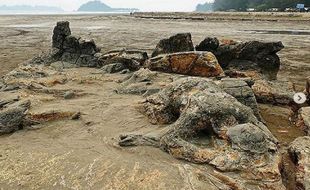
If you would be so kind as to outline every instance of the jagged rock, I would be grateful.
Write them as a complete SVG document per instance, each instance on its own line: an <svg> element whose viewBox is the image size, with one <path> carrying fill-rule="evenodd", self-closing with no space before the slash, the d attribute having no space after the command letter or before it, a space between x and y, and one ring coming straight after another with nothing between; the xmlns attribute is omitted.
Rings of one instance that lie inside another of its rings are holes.
<svg viewBox="0 0 310 190"><path fill-rule="evenodd" d="M290 144L288 151L291 159L295 165L295 189L299 189L304 190L310 189L310 136L305 136L307 137L300 137L298 138Z"/></svg>
<svg viewBox="0 0 310 190"><path fill-rule="evenodd" d="M301 128L310 136L310 107L305 107L301 108L298 112L298 117L297 126L299 126Z"/></svg>
<svg viewBox="0 0 310 190"><path fill-rule="evenodd" d="M188 77L177 81L155 95L148 97L142 106L141 111L148 116L151 123L156 124L168 124L168 131L158 137L147 140L148 136L135 135L121 136L120 142L120 146L143 145L159 147L170 154L179 159L183 159L192 162L210 164L223 171L229 171L238 170L247 173L251 173L252 177L272 181L273 185L281 189L281 176L277 167L278 159L275 153L277 150L277 141L265 125L257 120L253 112L250 108L242 104L233 97L225 92L212 81L205 79ZM191 140L200 135L204 135L204 141L211 142L207 145L197 145Z"/></svg>
<svg viewBox="0 0 310 190"><path fill-rule="evenodd" d="M217 50L217 49L219 46L219 40L216 38L212 38L208 37L206 38L201 42L200 43L200 44L195 47L196 51L209 51L211 52Z"/></svg>
<svg viewBox="0 0 310 190"><path fill-rule="evenodd" d="M256 78L261 78L261 77L272 80L276 79L278 72L280 68L280 60L276 53L284 48L282 42L267 42L251 41L243 43L226 43L222 44L215 49L216 45L216 39L207 38L196 48L201 51L211 51L217 58L220 64L228 75L232 77L241 76L251 77Z"/></svg>
<svg viewBox="0 0 310 190"><path fill-rule="evenodd" d="M30 63L35 64L42 64L49 65L54 62L61 61L73 64L84 67L99 67L103 65L96 54L101 51L96 45L93 40L87 40L71 35L71 31L69 26L69 22L65 21L66 22L58 22L54 29L52 49L48 52L38 56L31 60Z"/></svg>
<svg viewBox="0 0 310 190"><path fill-rule="evenodd" d="M23 123L25 120L26 113L30 106L30 101L26 101L24 102L18 102L11 104L5 108L4 107L1 111L0 109L0 135L7 134L14 132L22 128L23 127Z"/></svg>
<svg viewBox="0 0 310 190"><path fill-rule="evenodd" d="M180 52L184 52L193 51L194 49L193 43L191 38L191 34L189 33L181 33L170 37L171 38L160 40L152 54L152 58L161 54L166 54Z"/></svg>
<svg viewBox="0 0 310 190"><path fill-rule="evenodd" d="M224 73L216 58L212 53L208 52L186 52L182 53L177 53L162 55L150 59L146 62L145 67L154 71L159 71L169 73L175 73L179 74L195 76L210 77L214 77L223 76Z"/></svg>
<svg viewBox="0 0 310 190"><path fill-rule="evenodd" d="M71 35L71 31L69 26L69 22L67 21L60 21L62 22L57 22L57 24L53 31L52 43L52 47L56 48L61 49L63 48L63 44L67 36Z"/></svg>
<svg viewBox="0 0 310 190"><path fill-rule="evenodd" d="M216 81L217 85L222 88L225 92L231 95L237 99L238 101L252 109L256 117L257 117L261 122L262 118L260 114L255 96L253 91L250 86L252 81L245 81L241 79L225 78L219 81Z"/></svg>
<svg viewBox="0 0 310 190"><path fill-rule="evenodd" d="M271 81L259 80L255 82L255 83L252 87L253 90L257 100L259 103L281 105L288 105L293 102L293 98L295 93L292 82L278 81Z"/></svg>

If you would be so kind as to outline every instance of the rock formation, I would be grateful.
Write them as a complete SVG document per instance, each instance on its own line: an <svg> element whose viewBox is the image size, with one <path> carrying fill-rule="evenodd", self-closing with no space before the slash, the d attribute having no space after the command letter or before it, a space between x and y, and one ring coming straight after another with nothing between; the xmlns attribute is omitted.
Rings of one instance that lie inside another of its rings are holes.
<svg viewBox="0 0 310 190"><path fill-rule="evenodd" d="M179 33L167 39L164 39L160 40L152 54L152 58L161 54L165 54L181 52L185 52L192 51L194 50L194 46L191 38L191 34L189 33Z"/></svg>
<svg viewBox="0 0 310 190"><path fill-rule="evenodd" d="M277 168L278 161L277 154L277 141L264 124L260 122L255 116L252 109L242 104L235 98L224 91L213 82L209 80L196 78L187 77L187 78L178 80L157 94L148 97L142 106L142 112L146 114L152 124L169 124L167 132L162 135L157 136L139 135L121 135L119 144L122 146L133 146L142 145L158 147L179 159L183 159L191 162L203 164L210 164L223 171L233 171L237 170L249 173L253 176L272 180L272 183L279 185L281 182L280 174ZM197 145L192 141L198 136L204 136L209 145ZM259 169L257 163L263 167Z"/></svg>
<svg viewBox="0 0 310 190"><path fill-rule="evenodd" d="M220 77L224 76L224 73L216 58L212 53L208 52L185 52L181 53L177 53L161 55L154 57L150 59L146 62L145 67L151 70L155 71L159 71L169 73L173 73L193 76L210 77Z"/></svg>
<svg viewBox="0 0 310 190"><path fill-rule="evenodd" d="M52 42L52 49L48 53L44 53L41 55L31 60L31 63L48 65L54 62L59 61L67 62L72 64L76 64L77 66L94 67L98 67L103 65L99 61L99 57L95 55L100 51L93 40L87 40L71 35L71 30L69 26L69 21L61 21L63 22L58 22L54 29L53 33Z"/></svg>
<svg viewBox="0 0 310 190"><path fill-rule="evenodd" d="M228 75L232 77L237 76L243 76L259 78L262 77L266 79L276 79L278 72L280 68L280 59L276 53L285 47L283 45L281 42L267 42L251 41L243 43L239 42L233 42L225 43L218 45L218 40L215 38L205 38L197 47L196 45L196 50L203 51L211 51L215 55L218 60L220 64Z"/></svg>

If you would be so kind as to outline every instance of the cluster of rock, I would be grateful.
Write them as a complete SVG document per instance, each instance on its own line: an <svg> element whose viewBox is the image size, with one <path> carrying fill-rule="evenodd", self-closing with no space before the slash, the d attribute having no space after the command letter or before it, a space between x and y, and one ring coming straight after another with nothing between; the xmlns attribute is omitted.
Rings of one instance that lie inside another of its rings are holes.
<svg viewBox="0 0 310 190"><path fill-rule="evenodd" d="M52 48L49 52L35 58L30 62L38 64L44 64L48 65L54 62L61 61L67 62L79 66L96 67L100 66L100 62L98 57L96 54L101 51L96 45L94 41L92 40L80 39L82 38L71 35L71 30L69 26L69 22L66 21L62 22L58 22L54 29L53 33L52 42Z"/></svg>
<svg viewBox="0 0 310 190"><path fill-rule="evenodd" d="M225 41L221 42L216 38L206 38L195 48L189 33L179 34L160 41L149 59L147 52L136 50L114 50L103 54L92 40L85 40L72 36L68 22L58 22L53 33L53 43L51 51L33 59L30 63L50 65L60 61L72 64L76 66L99 67L106 73L116 73L129 74L120 83L120 87L115 90L116 93L142 95L146 97L145 101L140 105L140 111L148 117L150 123L158 125L166 125L167 131L158 135L138 134L126 134L120 136L119 145L124 146L155 146L177 158L200 164L209 164L222 171L238 171L244 180L257 181L258 185L266 189L284 189L279 168L281 157L277 140L264 124L259 112L257 102L276 104L291 105L294 92L293 86L288 83L275 80L280 67L280 59L276 53L285 47L281 42L272 42L268 43L256 41L243 42ZM0 102L0 134L12 132L23 126L26 111L29 106L15 106L11 104ZM305 140L306 144L300 147L297 140L289 147L289 152L296 165L298 187L306 187L310 181L304 180L308 177L309 166L305 164L305 155L309 155L310 140ZM301 108L298 125L309 131L310 127L309 107ZM180 74L173 78L169 78L168 85L164 87L159 84L158 76L160 72ZM202 135L209 144L198 144L193 140ZM309 94L310 84L309 80L305 91Z"/></svg>

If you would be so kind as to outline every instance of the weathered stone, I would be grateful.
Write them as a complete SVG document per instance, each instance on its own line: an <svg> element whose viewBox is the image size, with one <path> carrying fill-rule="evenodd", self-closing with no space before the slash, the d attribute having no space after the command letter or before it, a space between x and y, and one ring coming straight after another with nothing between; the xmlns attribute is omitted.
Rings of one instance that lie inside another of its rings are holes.
<svg viewBox="0 0 310 190"><path fill-rule="evenodd" d="M213 165L217 168L224 171L239 170L255 170L255 162L268 164L273 158L273 152L277 151L277 141L264 124L258 121L249 107L245 106L219 88L216 84L209 80L198 78L189 78L179 80L173 83L167 88L154 95L147 98L143 105L142 112L147 115L151 123L156 124L170 124L169 131L159 138L160 148L171 154L177 158L186 160L197 163L208 163ZM191 139L196 135L205 133L210 139L219 139L213 141L209 147L202 147L191 143ZM135 138L140 138L139 136L133 137L132 135L127 137L122 136L121 144L131 145L142 143L135 143ZM278 181L280 177L279 171L274 171ZM149 146L152 141L147 141ZM154 146L159 146L155 142Z"/></svg>
<svg viewBox="0 0 310 190"><path fill-rule="evenodd" d="M298 138L290 144L288 151L291 159L295 165L295 189L299 189L304 190L310 189L310 137L308 136L306 137L300 137Z"/></svg>
<svg viewBox="0 0 310 190"><path fill-rule="evenodd" d="M77 37L71 35L66 37L63 44L63 48L62 48L64 52L68 53L77 54L81 54L79 40L81 40Z"/></svg>
<svg viewBox="0 0 310 190"><path fill-rule="evenodd" d="M99 59L95 57L96 56L82 54L82 56L81 54L77 60L76 65L82 67L99 67L101 66L98 60Z"/></svg>
<svg viewBox="0 0 310 190"><path fill-rule="evenodd" d="M310 136L310 107L305 107L301 108L298 112L298 116L297 125L298 126L301 128Z"/></svg>
<svg viewBox="0 0 310 190"><path fill-rule="evenodd" d="M23 127L23 123L25 119L26 113L30 106L30 101L27 101L23 102L19 102L11 104L8 107L1 110L0 111L0 135L7 134L14 132L22 128Z"/></svg>
<svg viewBox="0 0 310 190"><path fill-rule="evenodd" d="M105 71L103 72L111 73L115 73L123 71L125 68L126 70L126 68L123 63L115 63L113 64L109 64L102 67L101 70Z"/></svg>
<svg viewBox="0 0 310 190"><path fill-rule="evenodd" d="M127 77L122 81L120 86L116 91L117 93L124 94L146 95L150 95L159 91L159 87L155 87L151 86L153 80L157 77L157 73L151 71L147 69L142 68L131 75Z"/></svg>
<svg viewBox="0 0 310 190"><path fill-rule="evenodd" d="M90 40L80 39L79 43L80 49L81 54L88 55L93 55L100 51L98 47L96 45L94 41L95 40Z"/></svg>
<svg viewBox="0 0 310 190"><path fill-rule="evenodd" d="M224 43L219 46L215 49L216 45L216 39L206 38L197 48L202 51L211 51L217 58L220 64L225 71L228 76L234 77L242 74L248 77L261 77L272 80L276 79L278 72L280 68L280 60L276 53L285 47L283 45L281 42L267 42L251 41L243 43ZM252 72L256 72L255 76ZM208 44L211 43L212 45Z"/></svg>
<svg viewBox="0 0 310 190"><path fill-rule="evenodd" d="M67 36L71 35L71 31L69 26L69 22L67 21L63 21L61 22L57 22L57 24L55 28L54 28L52 40L53 40L52 45L52 47L56 48L61 49L63 48L63 44Z"/></svg>
<svg viewBox="0 0 310 190"><path fill-rule="evenodd" d="M250 86L251 84L252 86L252 82L251 80L247 81L247 80L229 78L225 78L219 81L215 81L218 86L222 88L225 92L231 95L237 99L238 101L252 109L256 117L257 117L261 122L262 118L260 114L255 96L253 91Z"/></svg>
<svg viewBox="0 0 310 190"><path fill-rule="evenodd" d="M151 70L164 72L169 73L175 73L179 74L195 76L210 77L214 77L223 76L224 73L221 67L218 63L216 57L212 53L208 52L186 52L182 53L178 53L162 55L155 57L150 59L146 62L145 67Z"/></svg>
<svg viewBox="0 0 310 190"><path fill-rule="evenodd" d="M293 84L289 82L281 81L271 81L259 80L255 82L255 83L252 87L253 90L257 100L260 103L271 104L288 105L293 102L293 98L295 93L293 88Z"/></svg>
<svg viewBox="0 0 310 190"><path fill-rule="evenodd" d="M194 49L193 42L192 44L191 34L189 33L181 33L176 35L169 37L171 38L160 40L152 54L152 57L159 56L157 55L164 54L180 52L184 52L193 51Z"/></svg>
<svg viewBox="0 0 310 190"><path fill-rule="evenodd" d="M209 51L211 52L217 50L217 49L219 46L219 40L216 38L212 38L208 37L206 38L201 42L200 43L200 44L195 47L196 51Z"/></svg>
<svg viewBox="0 0 310 190"><path fill-rule="evenodd" d="M104 62L104 65L117 64L115 63L120 64L118 63L122 64L124 69L129 69L131 71L135 71L139 70L139 69L141 66L139 62L133 59L121 57L114 57L110 59L109 59Z"/></svg>
<svg viewBox="0 0 310 190"><path fill-rule="evenodd" d="M71 31L69 27L69 22L58 22L56 27L54 29L52 51L48 52L36 57L30 61L30 63L37 64L44 64L48 65L54 62L61 61L67 62L72 64L76 64L77 66L92 67L98 67L102 66L102 62L99 59L98 55L96 55L100 50L96 45L93 40L87 40L71 35Z"/></svg>
<svg viewBox="0 0 310 190"><path fill-rule="evenodd" d="M100 56L99 60L103 61L103 65L109 65L111 64L115 66L109 66L105 67L105 69L112 68L116 66L122 70L127 69L131 71L137 71L144 63L148 58L148 56L146 52L135 50L129 50L123 49L125 50L114 50ZM115 71L118 72L120 71Z"/></svg>
<svg viewBox="0 0 310 190"><path fill-rule="evenodd" d="M53 48L49 50L48 51L37 56L36 56L29 61L30 64L37 64L50 65L51 63L59 61L63 53L62 50L61 50L57 48Z"/></svg>

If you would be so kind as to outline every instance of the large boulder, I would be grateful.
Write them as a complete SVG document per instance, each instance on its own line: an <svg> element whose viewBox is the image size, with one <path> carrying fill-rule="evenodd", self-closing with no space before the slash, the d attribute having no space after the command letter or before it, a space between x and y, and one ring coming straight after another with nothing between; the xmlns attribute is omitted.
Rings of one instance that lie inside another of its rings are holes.
<svg viewBox="0 0 310 190"><path fill-rule="evenodd" d="M258 120L253 113L252 109L240 103L237 99L223 91L220 87L210 80L201 78L188 77L176 81L158 93L148 97L142 105L141 111L148 117L150 122L154 124L163 124L167 126L167 130L158 136L138 135L122 135L119 144L122 146L134 146L141 145L158 147L179 159L183 159L191 162L212 165L218 169L224 171L239 171L249 178L260 179L268 182L273 186L281 190L281 176L278 168L279 160L277 156L277 141L265 125ZM200 138L204 141L201 144L196 141Z"/></svg>
<svg viewBox="0 0 310 190"><path fill-rule="evenodd" d="M294 181L295 185L295 189L305 190L310 189L310 137L308 136L306 137L300 137L298 138L290 144L288 151L289 154L292 162L293 162L295 167L294 169L295 175L295 179Z"/></svg>
<svg viewBox="0 0 310 190"><path fill-rule="evenodd" d="M161 55L150 59L146 62L145 67L151 70L155 71L159 71L169 73L174 73L193 76L209 77L213 77L224 76L224 73L215 56L210 52L185 52L181 53L177 53Z"/></svg>
<svg viewBox="0 0 310 190"><path fill-rule="evenodd" d="M217 47L218 40L214 38L205 38L196 48L197 50L202 51L211 51L217 58L219 62L228 75L232 77L237 76L243 75L249 77L257 78L262 77L271 80L276 79L278 72L280 68L280 59L276 53L284 48L282 42L270 42L250 41L245 43L232 41L228 43L221 44ZM254 71L258 74L253 76L253 72Z"/></svg>
<svg viewBox="0 0 310 190"><path fill-rule="evenodd" d="M185 52L192 51L194 50L194 46L191 38L191 34L189 33L181 33L170 37L171 38L160 40L152 54L152 57L159 56L157 55L164 54L180 52Z"/></svg>

